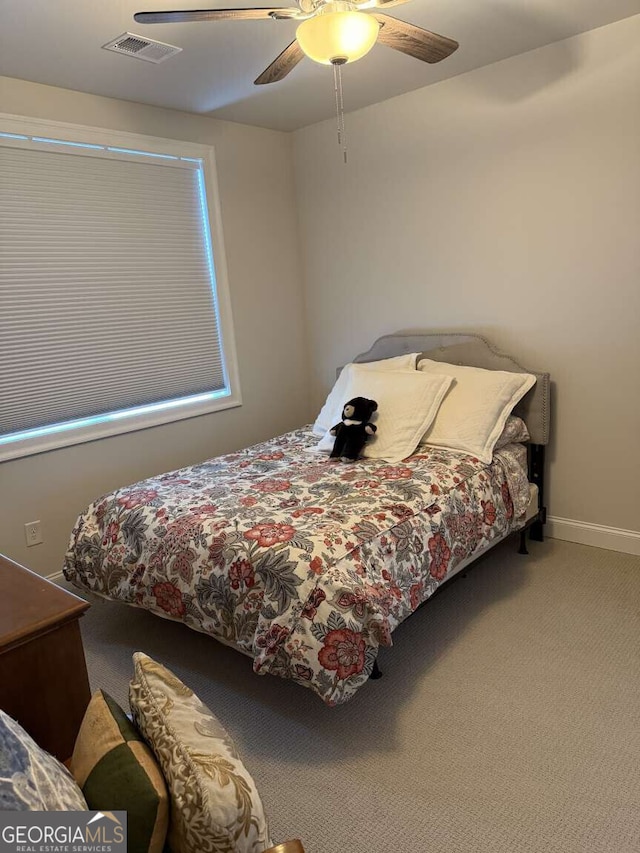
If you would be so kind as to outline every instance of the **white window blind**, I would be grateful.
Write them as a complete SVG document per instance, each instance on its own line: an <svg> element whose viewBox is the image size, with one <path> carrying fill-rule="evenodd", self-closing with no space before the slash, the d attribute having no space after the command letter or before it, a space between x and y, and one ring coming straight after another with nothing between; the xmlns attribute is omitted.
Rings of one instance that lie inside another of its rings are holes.
<svg viewBox="0 0 640 853"><path fill-rule="evenodd" d="M209 395L221 397L230 392L222 341L202 160L113 147L6 135L0 138L0 442L8 443L14 437L136 409Z"/></svg>

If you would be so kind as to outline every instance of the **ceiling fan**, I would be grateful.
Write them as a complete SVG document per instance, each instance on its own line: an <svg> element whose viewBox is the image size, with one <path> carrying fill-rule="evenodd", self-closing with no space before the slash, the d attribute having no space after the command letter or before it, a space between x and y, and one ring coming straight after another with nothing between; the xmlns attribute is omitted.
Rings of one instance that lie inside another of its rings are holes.
<svg viewBox="0 0 640 853"><path fill-rule="evenodd" d="M362 57L378 42L425 62L436 63L446 58L458 48L456 41L376 11L403 4L406 0L298 0L298 7L270 8L248 8L139 12L134 15L136 22L145 24L229 20L249 20L266 19L299 21L296 37L254 81L257 86L283 80L305 55L317 62L339 66Z"/></svg>

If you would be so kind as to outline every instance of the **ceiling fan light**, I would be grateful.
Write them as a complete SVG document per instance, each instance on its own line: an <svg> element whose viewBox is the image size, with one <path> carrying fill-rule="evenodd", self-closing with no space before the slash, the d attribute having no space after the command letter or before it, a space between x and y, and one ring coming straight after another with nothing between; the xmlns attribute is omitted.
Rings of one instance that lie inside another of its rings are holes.
<svg viewBox="0 0 640 853"><path fill-rule="evenodd" d="M342 63L355 61L369 52L375 43L379 32L379 23L372 17L360 11L336 11L317 15L301 23L297 28L296 37L303 52L310 58L319 63L328 65L338 61Z"/></svg>

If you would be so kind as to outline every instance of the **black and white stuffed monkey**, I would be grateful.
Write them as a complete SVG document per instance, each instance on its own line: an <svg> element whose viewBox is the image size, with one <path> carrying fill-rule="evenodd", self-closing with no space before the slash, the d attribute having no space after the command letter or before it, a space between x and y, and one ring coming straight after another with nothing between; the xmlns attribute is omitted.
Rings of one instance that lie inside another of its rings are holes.
<svg viewBox="0 0 640 853"><path fill-rule="evenodd" d="M376 401L361 397L357 397L348 401L343 409L341 422L331 428L330 433L335 436L335 443L330 458L340 458L345 462L356 462L368 438L376 432L377 428L370 420L373 413L377 410L378 406Z"/></svg>

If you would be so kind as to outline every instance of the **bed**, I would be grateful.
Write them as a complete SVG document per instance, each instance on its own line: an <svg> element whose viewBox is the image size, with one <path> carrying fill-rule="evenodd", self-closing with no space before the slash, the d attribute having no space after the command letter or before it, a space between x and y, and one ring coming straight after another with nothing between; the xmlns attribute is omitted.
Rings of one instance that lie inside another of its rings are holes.
<svg viewBox="0 0 640 853"><path fill-rule="evenodd" d="M508 443L493 452L489 463L465 453L426 444L401 462L368 457L348 466L317 452L318 437L310 425L246 449L142 481L97 499L81 514L72 532L63 572L68 581L95 594L143 608L203 632L251 657L255 672L289 678L314 691L330 706L348 701L376 670L377 649L391 644L393 631L444 583L507 536L520 532L522 550L526 551L525 532L541 540L545 516L543 487L544 451L549 429L549 375L535 372L536 383L513 411L526 422L531 441ZM376 363L406 353L422 353L432 362L531 374L477 335L400 333L380 338L369 351L354 358L354 365Z"/></svg>

